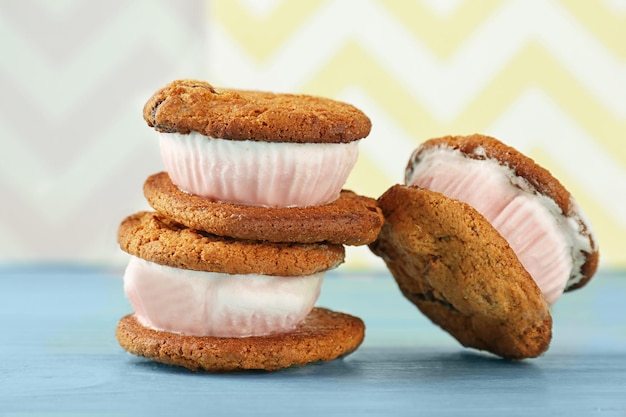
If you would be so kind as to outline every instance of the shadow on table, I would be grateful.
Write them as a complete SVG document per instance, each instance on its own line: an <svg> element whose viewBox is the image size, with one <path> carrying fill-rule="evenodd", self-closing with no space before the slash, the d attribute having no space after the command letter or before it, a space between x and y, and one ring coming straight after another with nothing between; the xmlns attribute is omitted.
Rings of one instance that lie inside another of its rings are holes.
<svg viewBox="0 0 626 417"><path fill-rule="evenodd" d="M345 380L357 379L361 381L384 376L387 381L399 382L420 379L431 381L459 380L470 378L475 381L483 378L492 381L517 377L540 379L544 371L531 360L517 361L505 360L492 355L465 349L438 351L421 351L417 349L381 347L377 348L363 348L346 357L327 362L319 362L272 372L254 370L225 373L210 373L202 371L191 371L183 368L161 364L141 358L131 358L133 365L140 372L147 371L193 377L214 377L230 379L285 378L296 380L314 377L319 380L339 378Z"/></svg>

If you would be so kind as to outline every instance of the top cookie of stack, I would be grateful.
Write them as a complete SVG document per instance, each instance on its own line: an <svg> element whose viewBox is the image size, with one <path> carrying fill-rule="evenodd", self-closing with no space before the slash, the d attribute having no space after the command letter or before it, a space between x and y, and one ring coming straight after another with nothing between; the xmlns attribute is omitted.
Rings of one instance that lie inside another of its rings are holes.
<svg viewBox="0 0 626 417"><path fill-rule="evenodd" d="M124 277L125 291L135 311L134 317L141 328L195 337L244 338L288 333L301 325L312 310L319 294L323 273L344 261L344 245L365 245L375 240L383 224L383 217L375 199L364 197L342 188L357 159L359 140L367 136L371 127L370 119L352 105L314 96L218 89L205 82L193 80L178 80L155 92L145 105L143 115L146 122L158 132L161 154L167 171L150 176L144 184L144 195L156 212L137 213L123 220L118 232L120 247L132 256ZM339 348L332 346L312 357L300 358L295 363L332 358L355 349L363 338L362 322L350 324L353 341ZM161 360L137 347L137 330L120 322L117 339L128 351ZM229 370L218 363L189 363L182 357L178 364L212 370ZM244 360L233 367L272 369L265 357L259 362ZM189 272L212 274L210 279L189 279ZM328 317L345 328L347 320Z"/></svg>

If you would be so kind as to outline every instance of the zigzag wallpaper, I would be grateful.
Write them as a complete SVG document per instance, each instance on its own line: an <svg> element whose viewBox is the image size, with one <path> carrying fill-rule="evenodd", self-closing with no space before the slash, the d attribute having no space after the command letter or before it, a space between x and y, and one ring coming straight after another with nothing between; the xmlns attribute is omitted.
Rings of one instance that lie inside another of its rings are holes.
<svg viewBox="0 0 626 417"><path fill-rule="evenodd" d="M596 229L601 249L601 267L626 268L626 91L626 0L296 0L210 0L206 1L142 0L85 1L0 0L0 174L0 263L53 262L120 265L127 259L116 245L116 227L124 216L147 207L140 188L148 175L163 169L155 137L141 118L142 105L155 89L176 78L203 78L217 86L315 94L347 101L364 110L374 122L370 136L362 141L360 157L346 187L375 198L401 179L411 151L426 139L449 134L488 133L521 150L554 173L576 197ZM346 268L362 269L383 266L366 248L349 248Z"/></svg>
<svg viewBox="0 0 626 417"><path fill-rule="evenodd" d="M625 267L626 202L626 1L516 0L425 0L417 1L371 0L243 1L215 0L209 4L209 77L215 85L311 93L348 101L364 110L374 122L370 136L362 141L360 158L347 186L362 194L378 196L392 184L403 182L403 171L412 150L426 139L451 134L487 133L525 152L551 171L567 186L586 211L600 239L602 266ZM348 251L348 263L357 268L379 265L365 248Z"/></svg>

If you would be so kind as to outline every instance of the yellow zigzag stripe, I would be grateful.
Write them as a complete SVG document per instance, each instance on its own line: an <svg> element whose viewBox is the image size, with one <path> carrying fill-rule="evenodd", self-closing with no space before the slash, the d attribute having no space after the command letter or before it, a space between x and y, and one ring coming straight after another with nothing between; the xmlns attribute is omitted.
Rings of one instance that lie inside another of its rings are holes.
<svg viewBox="0 0 626 417"><path fill-rule="evenodd" d="M338 96L345 87L357 85L388 111L390 115L415 138L416 144L427 138L453 133L468 133L484 131L526 88L533 86L541 88L561 104L562 108L582 127L592 133L609 152L623 164L626 160L626 149L621 146L619 132L626 131L626 123L612 117L597 100L582 87L556 62L551 58L539 44L533 43L526 46L493 81L457 118L449 122L439 122L383 68L356 43L349 43L304 87L307 92L329 96ZM605 257L615 262L624 262L624 258L618 251L619 246L616 236L624 236L625 231L604 207L600 206L584 189L575 186L575 181L569 181L568 187L588 213L602 243L607 250ZM369 171L375 164L371 161L366 161L354 179L355 187L367 195L378 195L385 185L371 183L372 175L381 176L380 170ZM568 184L568 178L563 169L552 169L559 164L538 152L541 158L535 157L539 163L550 168L557 178ZM384 137L367 139L384 141Z"/></svg>
<svg viewBox="0 0 626 417"><path fill-rule="evenodd" d="M381 195L388 188L393 184L402 178L404 167L402 164L406 161L401 161L398 166L398 178L391 178L381 170L376 160L373 160L366 152L360 152L357 162L346 183L344 188L352 190L358 193L370 196L376 198ZM371 137L364 140L373 140Z"/></svg>
<svg viewBox="0 0 626 417"><path fill-rule="evenodd" d="M287 40L288 36L294 31L322 4L324 0L311 0L283 1L272 14L264 18L256 16L237 1L225 1L219 0L210 2L213 7L209 10L214 17L211 21L218 22L228 28L229 32L241 45L245 45L250 54L259 62L266 59Z"/></svg>
<svg viewBox="0 0 626 417"><path fill-rule="evenodd" d="M561 6L573 15L576 19L599 39L605 46L613 51L620 59L626 59L626 13L622 14L618 14L603 6L601 1L590 2L582 1L558 0Z"/></svg>
<svg viewBox="0 0 626 417"><path fill-rule="evenodd" d="M539 87L555 100L566 113L601 144L621 165L626 166L626 149L623 145L620 133L626 131L626 121L613 117L608 110L538 44L534 42L527 44L492 81L467 107L457 118L448 122L442 122L433 117L425 106L420 103L371 56L354 42L348 42L320 71L317 75L304 86L304 91L332 97L337 95L348 85L358 85L367 92L406 130L416 137L416 141L447 134L462 134L485 131L520 94L529 87Z"/></svg>
<svg viewBox="0 0 626 417"><path fill-rule="evenodd" d="M275 50L281 46L290 33L297 29L323 2L322 0L301 0L297 2L284 1L270 16L263 18L257 17L237 1L218 0L213 2L211 11L217 21L228 28L230 34L259 61L267 59ZM448 58L468 36L504 2L501 0L483 0L479 2L466 1L451 15L442 18L418 1L399 1L379 0L382 6L386 8L417 37L425 41L437 56L442 59Z"/></svg>
<svg viewBox="0 0 626 417"><path fill-rule="evenodd" d="M458 46L488 18L497 8L503 4L502 0L465 1L453 14L442 18L434 13L420 2L416 1L379 0L385 7L417 37L424 41L440 59L445 59L451 56Z"/></svg>

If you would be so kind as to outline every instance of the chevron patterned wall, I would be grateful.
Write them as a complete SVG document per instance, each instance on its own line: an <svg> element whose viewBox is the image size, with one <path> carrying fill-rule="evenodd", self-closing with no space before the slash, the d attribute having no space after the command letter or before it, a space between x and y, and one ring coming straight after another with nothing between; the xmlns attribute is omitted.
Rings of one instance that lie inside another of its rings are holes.
<svg viewBox="0 0 626 417"><path fill-rule="evenodd" d="M588 213L599 237L604 267L626 267L626 203L626 0L525 0L308 0L304 1L252 0L215 0L209 3L209 75L214 85L301 92L323 95L348 101L363 109L373 120L372 134L362 142L360 158L347 186L362 194L377 196L403 179L403 170L411 151L423 140L445 134L489 133L525 152L553 172L576 197ZM357 268L379 265L365 249L348 252L349 263Z"/></svg>
<svg viewBox="0 0 626 417"><path fill-rule="evenodd" d="M99 2L84 0L0 0L0 263L42 262L119 263L127 260L116 245L116 228L123 217L147 206L142 197L142 183L147 176L162 169L157 143L143 121L141 113L143 104L156 88L183 74L198 77L206 76L206 4L202 1L146 0L110 0Z"/></svg>
<svg viewBox="0 0 626 417"><path fill-rule="evenodd" d="M348 101L363 109L373 120L372 134L362 142L360 159L347 185L357 192L376 197L401 178L410 153L422 140L441 135L481 132L495 136L525 152L552 171L571 190L588 213L600 239L603 267L625 267L626 201L626 0L244 0L111 0L103 3L84 0L0 0L0 242L0 262L72 262L117 265L126 261L114 242L117 225L125 215L146 207L140 188L146 176L162 169L154 137L141 118L141 106L155 89L175 78L202 77L219 86L317 94ZM363 247L349 250L347 268L375 268L383 265Z"/></svg>

